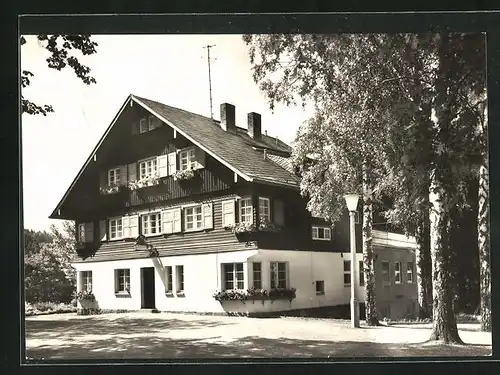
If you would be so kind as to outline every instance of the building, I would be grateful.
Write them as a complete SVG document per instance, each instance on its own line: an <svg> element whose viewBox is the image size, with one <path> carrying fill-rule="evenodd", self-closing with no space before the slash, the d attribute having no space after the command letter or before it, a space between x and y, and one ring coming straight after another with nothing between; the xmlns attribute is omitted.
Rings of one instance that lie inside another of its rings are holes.
<svg viewBox="0 0 500 375"><path fill-rule="evenodd" d="M234 105L223 103L218 121L130 94L50 217L76 221L78 258L73 263L78 275L78 291L91 290L97 299L91 306L108 311L155 309L160 311L262 315L285 311L306 313L335 306L347 306L350 298L349 222L347 212L341 221L332 225L311 216L306 209L306 200L300 195L299 180L290 163L290 147L279 140L261 132L261 115L249 112L247 128L236 127ZM416 290L413 242L398 234L374 231L375 261L380 310L385 316L398 317L415 312ZM363 302L364 284L362 273L356 278L358 299ZM362 262L360 223L356 224L358 251L355 262ZM254 292L240 292L255 288Z"/></svg>

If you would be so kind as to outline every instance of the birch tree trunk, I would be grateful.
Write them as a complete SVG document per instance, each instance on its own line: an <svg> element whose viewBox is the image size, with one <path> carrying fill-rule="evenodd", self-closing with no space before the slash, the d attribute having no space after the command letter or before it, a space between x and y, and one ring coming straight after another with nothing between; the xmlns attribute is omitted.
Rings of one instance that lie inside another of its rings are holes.
<svg viewBox="0 0 500 375"><path fill-rule="evenodd" d="M435 84L435 99L432 107L431 120L434 125L435 132L434 147L434 166L430 169L429 192L430 209L429 213L430 227L430 247L432 266L433 303L433 327L430 340L441 340L447 343L463 343L459 336L452 304L452 297L450 281L450 250L449 241L450 207L450 195L449 188L452 184L451 165L449 154L450 131L451 123L450 113L451 105L449 93L449 79L450 69L449 64L452 57L449 36L444 33L435 35L438 61L437 72Z"/></svg>
<svg viewBox="0 0 500 375"><path fill-rule="evenodd" d="M373 210L372 206L373 196L373 189L374 183L371 168L364 162L363 167L362 188L363 186L363 226L362 230L363 240L363 259L365 283L365 295L366 321L367 325L372 326L380 325L379 324L376 307L375 286L375 281L373 257L372 227L373 219Z"/></svg>
<svg viewBox="0 0 500 375"><path fill-rule="evenodd" d="M491 273L489 232L490 234L489 207L489 175L487 139L487 110L485 106L483 116L483 133L484 149L483 162L479 170L478 208L478 216L477 220L478 230L478 244L479 254L480 276L480 300L481 322L481 330L486 331L491 331Z"/></svg>

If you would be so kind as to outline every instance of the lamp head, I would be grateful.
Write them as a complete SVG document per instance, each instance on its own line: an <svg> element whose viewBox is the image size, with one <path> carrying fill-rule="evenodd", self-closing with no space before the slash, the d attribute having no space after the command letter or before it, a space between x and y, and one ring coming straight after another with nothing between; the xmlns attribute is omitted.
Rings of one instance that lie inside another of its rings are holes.
<svg viewBox="0 0 500 375"><path fill-rule="evenodd" d="M358 203L359 197L359 195L357 194L348 194L344 196L348 210L352 212L352 211L356 211Z"/></svg>

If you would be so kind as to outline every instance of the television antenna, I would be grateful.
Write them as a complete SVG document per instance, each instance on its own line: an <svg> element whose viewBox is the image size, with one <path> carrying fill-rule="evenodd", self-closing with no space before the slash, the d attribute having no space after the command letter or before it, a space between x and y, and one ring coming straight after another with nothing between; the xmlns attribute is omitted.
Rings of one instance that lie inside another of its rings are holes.
<svg viewBox="0 0 500 375"><path fill-rule="evenodd" d="M216 46L214 45L205 45L207 46L202 47L207 49L207 57L208 67L209 87L210 107L210 115L213 120L213 111L212 96L211 77L211 63L212 59L210 57L210 49Z"/></svg>

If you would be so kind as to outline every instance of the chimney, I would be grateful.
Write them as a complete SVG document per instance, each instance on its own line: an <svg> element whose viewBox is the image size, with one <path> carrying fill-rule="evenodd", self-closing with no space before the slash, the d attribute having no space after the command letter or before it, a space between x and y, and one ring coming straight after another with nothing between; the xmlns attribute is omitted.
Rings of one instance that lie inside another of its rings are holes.
<svg viewBox="0 0 500 375"><path fill-rule="evenodd" d="M231 104L227 103L222 103L220 106L220 114L221 128L226 131L236 131L235 116L235 106Z"/></svg>
<svg viewBox="0 0 500 375"><path fill-rule="evenodd" d="M257 139L257 140L261 139L261 115L257 113L253 112L249 113L248 114L248 133L253 139Z"/></svg>

